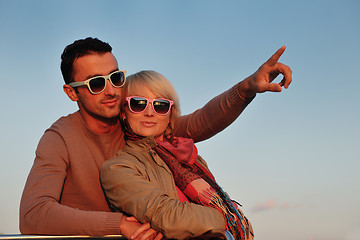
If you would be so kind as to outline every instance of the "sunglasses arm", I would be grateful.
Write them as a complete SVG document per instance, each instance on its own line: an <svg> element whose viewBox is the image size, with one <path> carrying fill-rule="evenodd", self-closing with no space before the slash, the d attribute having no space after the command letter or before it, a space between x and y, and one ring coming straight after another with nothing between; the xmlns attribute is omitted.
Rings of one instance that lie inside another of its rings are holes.
<svg viewBox="0 0 360 240"><path fill-rule="evenodd" d="M87 85L85 82L72 82L68 84L69 86L73 87L77 87Z"/></svg>

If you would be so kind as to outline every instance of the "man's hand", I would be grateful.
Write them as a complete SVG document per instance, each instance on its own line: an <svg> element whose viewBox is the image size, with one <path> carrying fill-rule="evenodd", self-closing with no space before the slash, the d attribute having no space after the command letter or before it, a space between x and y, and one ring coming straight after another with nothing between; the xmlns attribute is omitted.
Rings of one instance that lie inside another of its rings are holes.
<svg viewBox="0 0 360 240"><path fill-rule="evenodd" d="M247 78L239 84L239 92L242 98L250 98L254 97L256 93L262 93L267 91L276 92L281 92L283 87L288 88L292 80L292 71L288 66L278 62L279 59L286 49L285 45L279 49L263 64L260 67L256 72ZM283 79L278 83L273 83L273 81L279 74L283 74Z"/></svg>
<svg viewBox="0 0 360 240"><path fill-rule="evenodd" d="M134 217L127 217L123 214L120 224L120 231L122 235L129 239L146 240L161 240L163 237L162 233L160 233L155 230L151 228L149 223L142 224Z"/></svg>

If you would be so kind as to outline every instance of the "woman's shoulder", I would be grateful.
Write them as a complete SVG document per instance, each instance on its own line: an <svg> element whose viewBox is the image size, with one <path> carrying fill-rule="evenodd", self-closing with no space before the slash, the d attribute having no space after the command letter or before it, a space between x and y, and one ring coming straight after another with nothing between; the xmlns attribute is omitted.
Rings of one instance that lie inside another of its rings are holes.
<svg viewBox="0 0 360 240"><path fill-rule="evenodd" d="M208 166L205 160L199 155L198 154L196 161L202 165L203 166L207 168L208 168Z"/></svg>

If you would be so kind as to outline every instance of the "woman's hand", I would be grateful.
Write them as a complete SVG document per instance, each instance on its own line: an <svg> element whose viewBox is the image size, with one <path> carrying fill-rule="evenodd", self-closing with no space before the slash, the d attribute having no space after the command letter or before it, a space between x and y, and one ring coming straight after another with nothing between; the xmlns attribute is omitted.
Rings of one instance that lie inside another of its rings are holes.
<svg viewBox="0 0 360 240"><path fill-rule="evenodd" d="M150 223L146 223L144 224L143 224L139 227L131 234L130 239L149 240L161 240L163 237L162 233L158 232L155 230L151 228ZM132 222L140 224L136 218L134 217L128 217L125 219L129 222Z"/></svg>

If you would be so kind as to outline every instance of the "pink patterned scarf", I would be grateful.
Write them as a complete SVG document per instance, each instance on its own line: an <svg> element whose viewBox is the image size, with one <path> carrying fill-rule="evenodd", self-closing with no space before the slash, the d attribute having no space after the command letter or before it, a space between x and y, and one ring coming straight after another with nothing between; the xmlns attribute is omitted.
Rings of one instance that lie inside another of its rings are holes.
<svg viewBox="0 0 360 240"><path fill-rule="evenodd" d="M196 160L198 156L197 149L192 139L176 137L171 143L167 141L160 141L156 140L157 145L154 149L163 161L166 163L173 174L176 186L183 192L190 201L206 206L214 207L222 213L225 219L227 231L230 231L236 240L252 239L252 229L250 224L242 212L216 182L211 173ZM142 137L126 132L126 138L134 141L142 139Z"/></svg>

